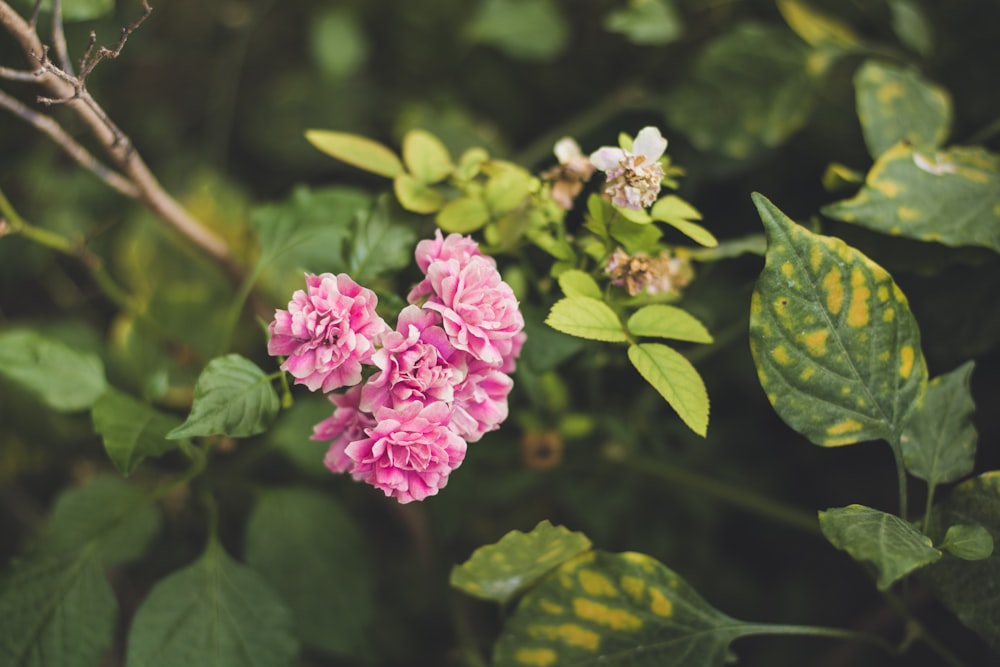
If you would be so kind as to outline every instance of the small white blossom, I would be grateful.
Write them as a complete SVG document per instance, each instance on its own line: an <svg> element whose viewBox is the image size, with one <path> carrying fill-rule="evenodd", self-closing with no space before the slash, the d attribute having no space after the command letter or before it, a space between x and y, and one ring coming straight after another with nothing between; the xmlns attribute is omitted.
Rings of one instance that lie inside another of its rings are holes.
<svg viewBox="0 0 1000 667"><path fill-rule="evenodd" d="M613 205L639 211L655 202L661 188L661 183L664 173L659 161L666 149L667 141L656 127L648 126L639 131L633 144L632 151L626 151L617 147L605 146L591 154L590 161L598 169L606 173L607 181L604 193L610 197Z"/></svg>

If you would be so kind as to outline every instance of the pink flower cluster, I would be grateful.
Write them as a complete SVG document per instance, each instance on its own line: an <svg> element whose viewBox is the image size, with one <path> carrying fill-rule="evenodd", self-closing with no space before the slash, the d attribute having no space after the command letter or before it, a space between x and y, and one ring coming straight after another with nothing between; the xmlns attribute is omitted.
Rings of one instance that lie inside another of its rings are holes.
<svg viewBox="0 0 1000 667"><path fill-rule="evenodd" d="M524 341L523 318L512 290L501 278L493 258L481 254L474 240L454 233L444 238L438 229L434 238L418 242L414 257L425 278L413 288L393 330L376 314L377 297L344 274L306 275L307 290L295 292L287 310L278 310L270 326L269 354L287 357L281 368L312 390L321 389L335 406L332 416L315 425L313 439L331 442L324 462L332 472L348 473L406 504L435 494L446 485L448 476L464 459L467 444L498 428L508 415L507 397L512 387L511 373ZM375 368L363 383L362 365Z"/></svg>

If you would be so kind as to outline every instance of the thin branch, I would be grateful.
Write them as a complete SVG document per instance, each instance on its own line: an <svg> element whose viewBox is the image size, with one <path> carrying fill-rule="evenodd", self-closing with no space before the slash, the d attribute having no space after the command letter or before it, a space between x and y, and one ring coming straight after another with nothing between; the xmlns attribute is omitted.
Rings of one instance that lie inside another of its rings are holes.
<svg viewBox="0 0 1000 667"><path fill-rule="evenodd" d="M131 182L99 161L72 137L53 119L30 109L0 90L0 107L5 108L47 135L81 166L95 174L109 186L126 196L137 199L140 195L138 188Z"/></svg>
<svg viewBox="0 0 1000 667"><path fill-rule="evenodd" d="M33 83L38 81L37 80L39 74L38 70L34 71L18 70L0 66L0 79L16 81L29 82Z"/></svg>
<svg viewBox="0 0 1000 667"><path fill-rule="evenodd" d="M151 14L152 9L147 0L143 0L143 12L139 18L122 28L119 40L113 50L102 46L91 59L90 55L97 35L91 31L91 41L81 61L79 79L82 84L97 64L106 59L114 59L119 56L128 38Z"/></svg>
<svg viewBox="0 0 1000 667"><path fill-rule="evenodd" d="M53 45L60 62L60 65L65 72L69 74L73 73L72 66L69 57L67 44L63 27L62 10L61 0L53 0L52 35Z"/></svg>

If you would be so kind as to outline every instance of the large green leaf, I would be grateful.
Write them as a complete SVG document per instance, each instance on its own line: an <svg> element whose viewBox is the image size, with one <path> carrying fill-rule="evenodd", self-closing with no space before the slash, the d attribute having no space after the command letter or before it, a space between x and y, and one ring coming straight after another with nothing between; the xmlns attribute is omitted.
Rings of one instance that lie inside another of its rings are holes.
<svg viewBox="0 0 1000 667"><path fill-rule="evenodd" d="M168 433L167 437L174 440L193 437L220 434L236 437L244 437L263 432L268 428L279 410L279 399L267 376L251 361L237 354L229 354L212 360L204 369L195 384L193 406L186 421Z"/></svg>
<svg viewBox="0 0 1000 667"><path fill-rule="evenodd" d="M828 205L821 210L825 215L884 233L954 246L977 245L1000 252L1000 156L977 147L954 147L938 152L922 151L905 143L899 143L880 156L867 174L865 185L853 198Z"/></svg>
<svg viewBox="0 0 1000 667"><path fill-rule="evenodd" d="M327 494L302 488L267 491L260 496L248 521L246 537L246 560L273 588L290 608L295 618L295 632L304 645L332 653L355 655L365 652L372 638L368 636L374 617L374 580L371 561L360 532L346 511Z"/></svg>
<svg viewBox="0 0 1000 667"><path fill-rule="evenodd" d="M628 347L628 356L633 365L643 378L647 380L677 413L688 427L701 436L705 436L707 431L710 404L708 394L701 376L690 362L681 354L668 346L656 343L642 343Z"/></svg>
<svg viewBox="0 0 1000 667"><path fill-rule="evenodd" d="M669 92L664 110L669 124L682 132L700 149L714 151L736 158L746 158L767 148L778 146L806 123L814 107L819 75L826 69L818 52L811 55L808 48L793 34L783 28L747 23L714 40L697 58L687 79Z"/></svg>
<svg viewBox="0 0 1000 667"><path fill-rule="evenodd" d="M763 196L755 193L753 197L769 239L765 265L752 295L750 327L751 349L762 387L772 405L786 423L818 445L835 446L882 438L894 444L901 431L905 414L923 395L928 373L920 345L919 331L904 295L886 271L840 239L813 234L793 222Z"/></svg>
<svg viewBox="0 0 1000 667"><path fill-rule="evenodd" d="M582 533L570 531L561 526L554 526L547 521L542 521L529 533L511 531L494 544L478 548L466 562L453 568L450 577L451 585L470 595L480 598L505 603L534 585L553 569L591 548L591 541Z"/></svg>
<svg viewBox="0 0 1000 667"><path fill-rule="evenodd" d="M877 158L901 140L921 150L933 150L942 144L948 135L951 119L950 97L945 90L928 82L916 71L871 60L865 62L856 72L854 80L857 110L866 144L872 157Z"/></svg>
<svg viewBox="0 0 1000 667"><path fill-rule="evenodd" d="M921 572L921 576L940 600L966 625L982 636L996 651L1000 651L1000 553L995 552L986 560L966 561L946 554L939 563ZM933 508L930 533L936 541L941 541L947 530L955 524L978 523L987 529L995 544L1000 542L1000 471L992 471L966 481L955 487L944 501L936 504Z"/></svg>
<svg viewBox="0 0 1000 667"><path fill-rule="evenodd" d="M104 367L100 359L94 354L78 351L38 332L26 329L18 329L0 332L0 374L36 396L49 407L57 411L72 412L90 408L106 389Z"/></svg>
<svg viewBox="0 0 1000 667"><path fill-rule="evenodd" d="M687 667L716 667L734 661L728 645L736 638L759 631L761 627L746 625L723 614L709 605L678 575L650 557L636 553L612 554L596 551L583 554L563 564L526 595L506 625L495 647L493 664L497 667L533 665L539 667L566 665L605 665L609 667L683 665Z"/></svg>
<svg viewBox="0 0 1000 667"><path fill-rule="evenodd" d="M552 0L483 0L471 22L466 27L466 36L473 42L492 45L514 58L529 61L545 61L553 59L565 48L568 32L565 20Z"/></svg>
<svg viewBox="0 0 1000 667"><path fill-rule="evenodd" d="M545 322L558 331L578 337L608 342L626 342L626 334L616 313L602 300L584 296L573 296L562 299L554 304Z"/></svg>
<svg viewBox="0 0 1000 667"><path fill-rule="evenodd" d="M827 539L837 548L848 552L855 560L872 562L878 570L877 586L881 590L885 590L902 577L941 558L942 552L932 546L932 541L911 524L896 516L857 504L841 508L832 508L819 514L820 527Z"/></svg>
<svg viewBox="0 0 1000 667"><path fill-rule="evenodd" d="M117 620L118 610L114 594L104 574L99 551L94 544L81 550L37 553L16 561L0 580L0 664L11 667L94 667L111 646Z"/></svg>
<svg viewBox="0 0 1000 667"><path fill-rule="evenodd" d="M929 382L923 403L906 421L901 441L904 462L908 471L932 485L954 481L972 472L974 466L977 441L977 433L972 420L975 409L970 390L970 380L974 362L967 362L958 368Z"/></svg>
<svg viewBox="0 0 1000 667"><path fill-rule="evenodd" d="M299 649L293 634L292 615L257 573L229 557L216 541L212 540L205 552L195 563L170 575L156 584L135 615L128 638L127 667L189 667L210 658L213 667L290 667Z"/></svg>
<svg viewBox="0 0 1000 667"><path fill-rule="evenodd" d="M396 219L402 212L391 207L389 196L383 195L378 198L366 217L358 219L356 230L348 246L348 271L354 280L360 284L364 284L384 273L405 267L410 263L416 236L412 226Z"/></svg>
<svg viewBox="0 0 1000 667"><path fill-rule="evenodd" d="M95 431L102 437L106 452L118 470L125 476L129 476L146 456L158 456L177 447L176 443L166 439L166 434L180 424L180 420L174 416L161 413L151 406L110 387L95 403L92 409L92 418Z"/></svg>
<svg viewBox="0 0 1000 667"><path fill-rule="evenodd" d="M325 130L312 129L305 132L306 139L318 149L326 154L358 168L392 179L405 171L403 164L394 151L379 142L355 134Z"/></svg>

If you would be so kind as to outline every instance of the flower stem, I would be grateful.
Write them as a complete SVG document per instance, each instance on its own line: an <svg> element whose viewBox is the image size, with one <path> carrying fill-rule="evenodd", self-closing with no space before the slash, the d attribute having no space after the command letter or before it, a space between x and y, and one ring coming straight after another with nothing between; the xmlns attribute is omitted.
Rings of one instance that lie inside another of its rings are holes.
<svg viewBox="0 0 1000 667"><path fill-rule="evenodd" d="M818 626L790 625L776 624L751 624L746 626L747 634L781 636L809 636L833 638L842 640L862 642L879 648L892 655L898 655L901 651L880 636L854 630L838 628Z"/></svg>

